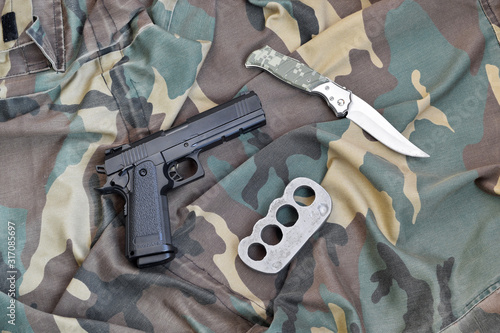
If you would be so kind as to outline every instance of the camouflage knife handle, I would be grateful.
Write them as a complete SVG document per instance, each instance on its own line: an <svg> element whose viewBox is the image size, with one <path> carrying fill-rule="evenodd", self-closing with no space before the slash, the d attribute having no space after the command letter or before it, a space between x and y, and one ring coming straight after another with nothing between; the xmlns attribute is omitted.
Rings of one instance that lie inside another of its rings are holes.
<svg viewBox="0 0 500 333"><path fill-rule="evenodd" d="M332 81L328 78L320 74L311 68L295 59L282 54L278 52L266 45L266 46L251 53L247 59L245 65L247 67L257 67L267 71L283 81L295 87L310 93L315 93L324 97L330 107L335 113L337 117L344 117L347 113L351 97L351 92Z"/></svg>

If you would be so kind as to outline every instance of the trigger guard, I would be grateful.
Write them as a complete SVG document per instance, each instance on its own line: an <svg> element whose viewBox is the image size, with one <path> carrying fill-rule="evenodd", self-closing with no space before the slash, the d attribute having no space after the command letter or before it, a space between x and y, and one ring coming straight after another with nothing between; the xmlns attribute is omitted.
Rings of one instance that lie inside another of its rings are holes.
<svg viewBox="0 0 500 333"><path fill-rule="evenodd" d="M167 188L175 188L183 185L204 176L204 171L198 159L199 151L196 151L191 154L181 159L165 164L164 173L168 181ZM193 161L196 165L196 171L188 176L182 174L182 173L179 169L179 165L185 161L189 160Z"/></svg>

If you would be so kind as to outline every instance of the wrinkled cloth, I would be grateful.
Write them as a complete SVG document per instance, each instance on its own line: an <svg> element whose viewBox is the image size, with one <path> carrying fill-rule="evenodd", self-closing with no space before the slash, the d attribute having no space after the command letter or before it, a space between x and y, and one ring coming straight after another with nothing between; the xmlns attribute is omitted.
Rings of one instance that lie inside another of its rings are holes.
<svg viewBox="0 0 500 333"><path fill-rule="evenodd" d="M3 1L0 53L0 329L15 332L390 332L500 332L500 23L500 2L495 0L426 0L290 1L236 0L17 1ZM124 200L119 195L101 195L94 189L103 185L106 177L95 172L109 148L136 141L152 133L183 123L188 118L225 102L245 91L257 92L267 117L267 125L200 154L204 177L167 193L173 242L179 252L171 263L141 270L125 258ZM238 256L238 241L251 234L254 224L267 214L271 202L282 195L286 184L300 176L319 182L331 195L333 210L326 223L312 236L289 265L278 274L264 274L247 267ZM302 92L255 68L249 70L243 65L249 53L266 45L301 61L363 98L411 141L431 156L424 159L403 156L383 146L347 119L337 119L322 98Z"/></svg>

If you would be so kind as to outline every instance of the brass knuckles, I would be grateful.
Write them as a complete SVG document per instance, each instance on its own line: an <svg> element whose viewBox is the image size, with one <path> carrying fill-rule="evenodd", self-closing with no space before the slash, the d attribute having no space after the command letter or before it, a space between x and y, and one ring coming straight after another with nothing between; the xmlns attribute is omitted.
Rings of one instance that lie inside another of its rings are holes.
<svg viewBox="0 0 500 333"><path fill-rule="evenodd" d="M272 274L278 272L286 266L298 252L312 235L317 231L330 215L332 207L332 202L330 196L326 190L311 179L301 177L293 180L286 186L283 196L274 200L271 204L267 215L256 223L251 235L241 240L238 249L239 256L246 265L260 272ZM314 201L306 206L299 204L294 198L294 194L301 189L306 189L314 195ZM280 209L286 209L297 213L293 226L287 226L281 223L278 219ZM281 236L270 241L266 235L271 230Z"/></svg>

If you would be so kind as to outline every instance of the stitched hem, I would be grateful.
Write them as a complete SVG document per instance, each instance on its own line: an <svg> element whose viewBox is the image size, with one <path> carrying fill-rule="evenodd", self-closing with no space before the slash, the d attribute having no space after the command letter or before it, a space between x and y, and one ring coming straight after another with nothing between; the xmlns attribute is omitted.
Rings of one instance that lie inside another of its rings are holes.
<svg viewBox="0 0 500 333"><path fill-rule="evenodd" d="M480 293L473 299L468 303L466 305L464 309L466 311L452 323L447 326L438 332L445 332L462 321L476 308L489 297L493 295L497 290L500 290L500 281L498 281L489 286Z"/></svg>
<svg viewBox="0 0 500 333"><path fill-rule="evenodd" d="M485 15L488 19L496 36L497 41L500 46L500 20L497 14L500 14L500 7L499 10L495 10L494 0L478 0L479 3Z"/></svg>
<svg viewBox="0 0 500 333"><path fill-rule="evenodd" d="M38 48L35 43L28 43L23 46L12 49L9 52L9 59L22 59L22 62L18 61L15 64L11 63L11 67L8 72L4 75L0 76L0 80L5 79L22 76L47 70L51 68L48 61Z"/></svg>

